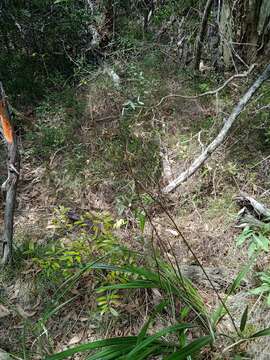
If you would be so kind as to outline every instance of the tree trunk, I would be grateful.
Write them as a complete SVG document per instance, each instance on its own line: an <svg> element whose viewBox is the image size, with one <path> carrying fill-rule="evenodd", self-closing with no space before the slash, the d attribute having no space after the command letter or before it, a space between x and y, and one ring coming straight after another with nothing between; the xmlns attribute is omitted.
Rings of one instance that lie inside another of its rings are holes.
<svg viewBox="0 0 270 360"><path fill-rule="evenodd" d="M205 6L203 17L199 33L197 40L195 56L194 63L194 69L197 70L199 69L199 65L201 60L201 56L203 43L206 33L207 29L207 25L209 16L213 2L213 0L207 0L207 2Z"/></svg>
<svg viewBox="0 0 270 360"><path fill-rule="evenodd" d="M231 49L233 38L233 33L232 14L230 5L227 0L223 2L222 10L221 8L220 26L219 27L221 40L220 44L221 48L221 52L223 59L223 61L226 68L231 67L232 63L233 56L232 53L232 47Z"/></svg>
<svg viewBox="0 0 270 360"><path fill-rule="evenodd" d="M225 66L230 67L235 56L247 64L251 64L256 62L258 55L268 55L270 44L270 0L244 0L236 2L228 0L224 0L222 6L220 23L221 49Z"/></svg>
<svg viewBox="0 0 270 360"><path fill-rule="evenodd" d="M0 117L2 128L1 132L2 132L7 144L8 156L8 160L7 164L8 170L8 176L6 181L2 185L2 190L5 195L4 229L2 240L2 248L1 263L4 265L12 261L13 224L14 222L14 215L16 199L16 193L19 176L20 158L17 146L17 141L12 122L10 113L4 91L1 82L0 84Z"/></svg>

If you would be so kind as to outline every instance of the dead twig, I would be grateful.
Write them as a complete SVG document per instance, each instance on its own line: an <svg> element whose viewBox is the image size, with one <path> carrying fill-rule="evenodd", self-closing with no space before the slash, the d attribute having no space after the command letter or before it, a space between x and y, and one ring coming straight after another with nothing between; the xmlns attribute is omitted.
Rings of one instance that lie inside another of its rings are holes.
<svg viewBox="0 0 270 360"><path fill-rule="evenodd" d="M226 87L229 83L233 81L234 79L247 77L253 70L255 68L256 64L252 64L248 70L240 74L235 74L233 75L228 79L219 87L217 89L208 91L201 94L188 96L187 95L175 94L170 94L163 97L156 106L160 106L166 99L174 97L179 97L185 99L189 99L193 100L198 98L206 96L215 95L217 94Z"/></svg>
<svg viewBox="0 0 270 360"><path fill-rule="evenodd" d="M208 145L198 158L195 159L188 169L181 173L177 178L164 188L162 189L163 193L168 193L176 189L179 185L185 181L197 171L205 162L218 147L222 144L235 121L255 93L261 86L270 76L270 63L263 72L252 85L239 101L228 118L225 122L223 127L216 138Z"/></svg>

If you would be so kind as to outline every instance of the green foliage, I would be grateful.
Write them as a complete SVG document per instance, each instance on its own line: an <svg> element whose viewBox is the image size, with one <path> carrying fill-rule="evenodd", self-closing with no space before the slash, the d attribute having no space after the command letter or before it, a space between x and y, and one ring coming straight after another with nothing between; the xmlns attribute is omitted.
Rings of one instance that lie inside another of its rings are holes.
<svg viewBox="0 0 270 360"><path fill-rule="evenodd" d="M4 82L8 92L13 96L14 101L21 104L38 100L50 89L57 89L72 77L79 61L83 59L83 63L96 61L93 53L87 50L91 37L91 26L95 21L96 14L92 14L82 1L68 1L56 2L52 0L41 1L36 0L28 2L23 1L12 3L4 1L1 5L0 37L2 46L2 51L0 71L1 78Z"/></svg>
<svg viewBox="0 0 270 360"><path fill-rule="evenodd" d="M30 259L36 267L40 277L44 278L55 284L60 284L74 274L79 273L84 264L89 263L98 257L110 254L110 259L113 264L127 264L131 265L135 263L136 255L120 244L118 239L113 232L124 224L123 219L114 221L109 213L93 213L85 212L75 221L71 221L69 215L71 209L61 206L54 211L54 218L52 222L56 232L57 240L51 241L40 250L40 246L31 242L25 247L22 256ZM102 315L109 312L114 316L118 316L117 308L121 304L119 300L123 298L117 291L104 291L104 293L97 298L98 311ZM125 283L130 277L129 273L124 274L116 270L106 273L101 273L96 279L97 283L104 286L118 282Z"/></svg>
<svg viewBox="0 0 270 360"><path fill-rule="evenodd" d="M99 291L102 292L106 289L112 291L123 289L152 288L157 288L162 291L164 300L154 308L149 318L143 325L140 332L135 336L123 337L114 337L109 339L96 341L80 345L47 357L46 360L56 360L65 359L75 354L93 350L97 351L94 354L88 355L87 359L91 360L98 359L149 359L149 357L161 355L167 359L185 359L199 353L203 349L213 343L218 334L216 334L217 328L208 328L210 322L207 321L207 314L198 293L188 281L182 277L178 277L170 268L170 266L160 261L158 268L158 274L146 268L138 267L129 267L125 266L121 268L112 265L100 264L93 264L91 268L104 269L111 271L120 271L138 276L136 280L129 280L124 284L116 284L100 288ZM175 311L175 307L172 303L174 297L179 298L189 305L183 308L178 317L176 317L179 321L172 325L158 330L152 330L150 335L149 328L157 316L163 316L171 311ZM240 342L246 342L264 336L268 336L270 332L269 328L254 332L253 330L248 336L245 331L248 327L248 308L246 308L243 313L240 323L240 330L239 334L234 334L240 337ZM183 322L184 318L188 317L190 310L195 312L197 315L192 322ZM236 289L243 274L235 280L231 290ZM106 304L106 297L100 297L101 304ZM201 332L208 332L210 329L210 334L202 335L197 336ZM119 297L112 297L112 301L118 301ZM194 340L194 330L197 335Z"/></svg>
<svg viewBox="0 0 270 360"><path fill-rule="evenodd" d="M153 22L158 25L161 25L165 23L163 22L168 22L171 16L176 16L176 14L179 14L179 16L185 12L185 10L193 6L196 6L197 4L195 0L171 0L163 3L162 6L158 7L153 17Z"/></svg>
<svg viewBox="0 0 270 360"><path fill-rule="evenodd" d="M243 332L245 330L247 322L248 316L248 307L247 305L242 315L240 323L240 331Z"/></svg>
<svg viewBox="0 0 270 360"><path fill-rule="evenodd" d="M69 127L61 126L54 127L43 124L38 125L38 131L32 132L27 133L27 140L31 141L32 146L28 149L28 153L29 153L36 158L42 160L48 160L53 153L62 149L70 141L71 137L71 130Z"/></svg>
<svg viewBox="0 0 270 360"><path fill-rule="evenodd" d="M263 252L269 253L270 233L270 223L261 223L260 226L246 226L242 232L236 239L237 246L242 246L246 242L248 242L248 254L251 259L254 255L256 257ZM266 272L262 272L256 273L260 281L260 285L250 291L251 294L256 295L262 296L266 297L266 302L269 307L270 305L270 275L269 271L264 271Z"/></svg>
<svg viewBox="0 0 270 360"><path fill-rule="evenodd" d="M108 339L106 340L99 340L91 343L83 344L51 356L47 357L46 360L56 360L67 359L68 357L80 352L91 350L96 350L101 348L106 350L100 350L93 355L87 357L88 360L124 359L149 359L149 357L160 355L168 356L167 359L174 359L183 360L187 357L199 352L201 348L205 347L211 343L211 336L202 337L192 342L180 349L178 343L171 343L159 338L173 334L177 336L178 333L184 330L192 328L192 325L183 323L170 326L161 330L152 335L148 335L141 338L138 336L134 336Z"/></svg>
<svg viewBox="0 0 270 360"><path fill-rule="evenodd" d="M258 295L260 296L262 295L266 297L266 300L267 306L270 306L270 272L268 271L264 271L266 272L259 272L258 274L260 281L261 285L256 288L251 290L250 293L254 295Z"/></svg>
<svg viewBox="0 0 270 360"><path fill-rule="evenodd" d="M101 315L105 314L109 312L114 316L116 317L120 315L116 309L120 304L121 306L121 301L119 300L123 300L123 297L119 294L116 292L110 292L106 293L104 294L106 295L97 297L97 304Z"/></svg>
<svg viewBox="0 0 270 360"><path fill-rule="evenodd" d="M55 210L55 213L53 223L58 233L62 234L63 238L56 245L55 242L47 252L45 258L36 260L44 271L45 270L49 277L54 273L56 269L63 271L63 275L69 275L69 269L74 269L75 266L90 261L94 254L98 253L101 255L111 252L115 250L123 255L117 238L114 236L113 231L115 223L110 215L105 213L103 214L85 212L75 221L70 221L68 214L71 210L62 206Z"/></svg>
<svg viewBox="0 0 270 360"><path fill-rule="evenodd" d="M172 269L170 265L169 265L161 261L158 264L158 272L155 272L145 267L124 266L121 268L117 268L118 271L135 275L140 278L134 280L134 278L125 282L125 283L109 285L99 288L99 292L106 290L149 288L156 288L162 290L165 299L171 300L174 296L181 300L189 307L193 309L198 316L197 321L208 329L209 320L207 320L208 316L204 303L199 293L189 280L176 270ZM106 270L106 265L104 267Z"/></svg>
<svg viewBox="0 0 270 360"><path fill-rule="evenodd" d="M209 84L207 83L200 83L199 86L199 88L202 93L205 92L209 91Z"/></svg>
<svg viewBox="0 0 270 360"><path fill-rule="evenodd" d="M269 240L270 230L270 224L265 224L260 227L259 228L255 226L253 227L248 226L244 228L244 229L240 235L236 238L236 242L237 246L241 246L246 242L248 242L248 254L251 258L254 254L258 255L257 254L262 251L267 252L269 251L269 244L270 238Z"/></svg>
<svg viewBox="0 0 270 360"><path fill-rule="evenodd" d="M67 158L71 161L69 163L71 171L73 166L73 168L78 169L78 164L81 164L82 156L85 156L85 152L81 151L83 145L79 143L76 131L81 122L83 115L84 102L76 100L73 93L74 89L68 87L64 90L57 94L49 94L44 100L36 109L38 120L33 131L27 131L26 136L26 140L30 142L30 145L27 152L36 158L43 160L48 160L57 150L57 152L65 150L65 151L69 156L71 151L74 155Z"/></svg>
<svg viewBox="0 0 270 360"><path fill-rule="evenodd" d="M142 205L146 207L153 204L153 200L148 194L144 193L140 193L136 192L135 185L135 181L130 181L121 188L118 195L116 196L115 205L118 212L119 216L124 216L122 215L128 216L132 215L135 220L138 221L139 228L142 230L142 225L145 225L146 220L146 216L145 212L141 207Z"/></svg>
<svg viewBox="0 0 270 360"><path fill-rule="evenodd" d="M218 306L216 310L211 314L211 322L213 326L214 329L226 314L227 316L228 314L227 301L230 295L234 293L241 285L242 280L244 279L251 268L254 261L250 261L238 274L229 288L227 292L226 296L223 300Z"/></svg>

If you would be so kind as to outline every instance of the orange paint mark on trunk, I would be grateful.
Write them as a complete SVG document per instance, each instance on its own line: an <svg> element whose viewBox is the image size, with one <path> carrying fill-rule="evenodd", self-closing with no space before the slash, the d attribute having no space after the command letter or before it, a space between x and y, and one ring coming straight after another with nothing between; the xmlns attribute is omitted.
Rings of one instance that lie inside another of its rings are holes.
<svg viewBox="0 0 270 360"><path fill-rule="evenodd" d="M12 127L8 118L7 112L5 108L5 103L4 105L2 101L0 104L0 118L1 124L3 131L4 136L6 140L9 144L12 144L13 142L13 132Z"/></svg>

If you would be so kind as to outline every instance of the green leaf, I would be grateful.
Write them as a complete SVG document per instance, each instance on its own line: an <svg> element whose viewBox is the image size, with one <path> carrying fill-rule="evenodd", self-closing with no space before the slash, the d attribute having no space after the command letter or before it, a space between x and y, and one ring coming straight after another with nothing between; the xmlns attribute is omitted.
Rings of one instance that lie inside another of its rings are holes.
<svg viewBox="0 0 270 360"><path fill-rule="evenodd" d="M118 317L119 315L119 314L114 308L110 307L110 311L113 316Z"/></svg>
<svg viewBox="0 0 270 360"><path fill-rule="evenodd" d="M265 336L269 336L270 334L270 327L268 328L267 328L257 332L251 336L249 337L251 338L255 338Z"/></svg>
<svg viewBox="0 0 270 360"><path fill-rule="evenodd" d="M248 256L251 258L253 254L254 254L257 249L257 244L254 242L253 242L249 245L248 252Z"/></svg>
<svg viewBox="0 0 270 360"><path fill-rule="evenodd" d="M269 307L270 305L270 294L268 294L266 302Z"/></svg>
<svg viewBox="0 0 270 360"><path fill-rule="evenodd" d="M192 308L197 314L199 320L203 321L208 331L209 321L206 319L207 315L207 311L205 308L204 303L200 295L189 280L182 276L177 276L171 267L161 262L160 261L158 271L154 272L142 267L128 266L121 268L115 267L112 271L124 272L134 274L144 278L145 279L132 280L123 284L115 284L101 287L96 291L101 292L108 290L130 289L139 288L155 288L164 290L165 293L171 297L173 293L184 302L184 303ZM110 264L107 268L103 263L103 269L110 270L113 268ZM101 268L101 264L99 264L99 268Z"/></svg>
<svg viewBox="0 0 270 360"><path fill-rule="evenodd" d="M250 260L246 266L240 271L230 287L229 288L226 297L222 302L226 304L228 297L237 290L237 289L241 284L241 282L247 274L248 272L251 268L254 261L254 259L250 259ZM218 307L214 312L211 318L213 326L216 326L226 313L226 311L222 303L218 306Z"/></svg>
<svg viewBox="0 0 270 360"><path fill-rule="evenodd" d="M245 241L245 240L249 238L253 232L253 230L252 230L248 227L246 227L242 232L236 239L236 244L237 246L241 246Z"/></svg>
<svg viewBox="0 0 270 360"><path fill-rule="evenodd" d="M140 353L136 355L136 360L147 360L149 359L149 355L153 356L161 354L170 353L171 350L172 352L172 348L169 346L164 347L162 344L158 344L156 345L147 347L142 351L140 351ZM126 360L126 357L120 359L125 360Z"/></svg>
<svg viewBox="0 0 270 360"><path fill-rule="evenodd" d="M240 325L240 331L243 332L245 328L247 322L248 314L248 304L245 309L241 318Z"/></svg>
<svg viewBox="0 0 270 360"><path fill-rule="evenodd" d="M128 353L134 346L127 345L129 346L127 346L119 345L117 346L113 346L108 348L104 350L102 350L93 355L88 356L86 359L87 360L108 360L117 359L122 355Z"/></svg>
<svg viewBox="0 0 270 360"><path fill-rule="evenodd" d="M170 356L165 359L167 360L185 360L187 356L189 356L199 351L199 350L212 342L212 337L210 336L207 336L197 339L186 346L181 350L176 352Z"/></svg>
<svg viewBox="0 0 270 360"><path fill-rule="evenodd" d="M182 321L187 317L190 312L191 308L190 310L190 307L186 306L182 308L180 312L180 318Z"/></svg>
<svg viewBox="0 0 270 360"><path fill-rule="evenodd" d="M168 303L168 301L164 301L166 300L163 301L155 307L147 322L145 323L140 332L138 335L138 339L137 343L141 342L146 335L148 329L151 322L155 317L157 314L161 312Z"/></svg>
<svg viewBox="0 0 270 360"><path fill-rule="evenodd" d="M95 341L90 343L83 344L58 353L47 357L45 360L59 360L66 359L71 356L77 353L100 348L108 346L118 345L120 346L135 345L137 341L137 337L135 336L128 336L126 337L117 337L109 339Z"/></svg>
<svg viewBox="0 0 270 360"><path fill-rule="evenodd" d="M266 292L270 291L270 286L266 284L265 284L261 285L261 286L254 289L250 290L250 293L254 295L259 295Z"/></svg>
<svg viewBox="0 0 270 360"><path fill-rule="evenodd" d="M129 354L126 359L128 360L132 360L137 359L135 355L139 353L141 350L145 348L159 338L166 335L177 332L184 329L192 328L195 326L193 325L188 323L184 323L182 324L178 324L165 328L151 336L149 336L144 340L138 344L136 346Z"/></svg>
<svg viewBox="0 0 270 360"><path fill-rule="evenodd" d="M228 295L230 295L236 291L240 286L242 281L250 270L252 266L253 262L254 264L254 259L251 259L237 275L232 284L227 292Z"/></svg>
<svg viewBox="0 0 270 360"><path fill-rule="evenodd" d="M268 272L260 272L262 273L258 273L260 274L260 278L263 283L269 284L269 288L270 286L270 273Z"/></svg>
<svg viewBox="0 0 270 360"><path fill-rule="evenodd" d="M134 281L130 281L126 283L122 284L116 284L104 286L101 287L96 290L98 293L110 290L128 289L145 288L152 288L156 287L156 284L151 281L147 280L136 280Z"/></svg>
<svg viewBox="0 0 270 360"><path fill-rule="evenodd" d="M254 239L255 239L259 247L265 251L266 252L270 251L269 250L269 240L268 238L264 236L260 233L257 237L257 235L254 235Z"/></svg>

